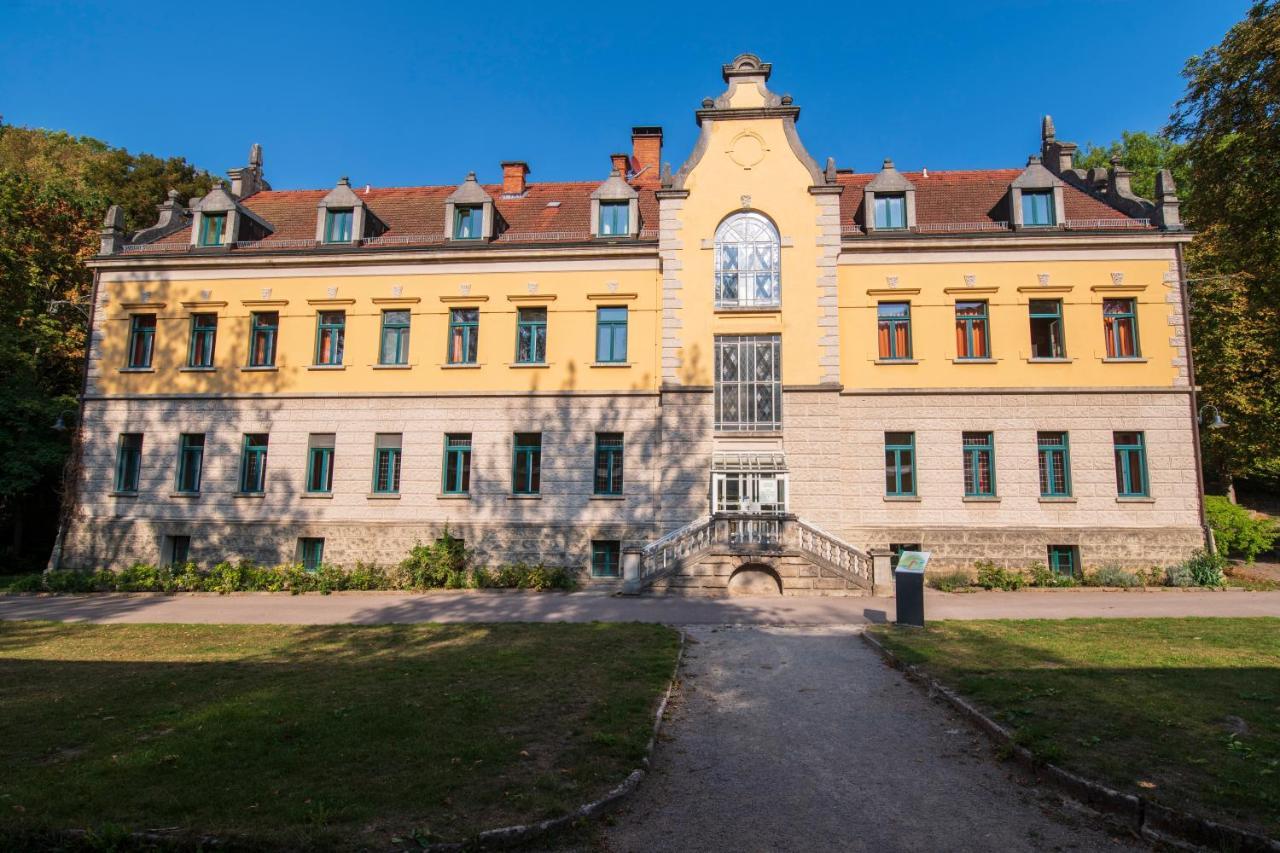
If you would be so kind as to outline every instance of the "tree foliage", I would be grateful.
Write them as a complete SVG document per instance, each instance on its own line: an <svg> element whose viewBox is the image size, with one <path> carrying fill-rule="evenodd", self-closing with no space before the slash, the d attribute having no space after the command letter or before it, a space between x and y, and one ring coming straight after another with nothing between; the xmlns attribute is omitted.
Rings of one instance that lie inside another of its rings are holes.
<svg viewBox="0 0 1280 853"><path fill-rule="evenodd" d="M1123 131L1121 140L1102 146L1097 146L1090 142L1083 147L1075 159L1075 167L1084 169L1099 168L1109 168L1113 157L1118 156L1132 173L1131 186L1137 196L1149 199L1154 198L1156 173L1162 169L1170 169L1180 192L1184 194L1188 183L1188 175L1184 164L1179 159L1183 146L1166 136L1142 131L1135 132Z"/></svg>

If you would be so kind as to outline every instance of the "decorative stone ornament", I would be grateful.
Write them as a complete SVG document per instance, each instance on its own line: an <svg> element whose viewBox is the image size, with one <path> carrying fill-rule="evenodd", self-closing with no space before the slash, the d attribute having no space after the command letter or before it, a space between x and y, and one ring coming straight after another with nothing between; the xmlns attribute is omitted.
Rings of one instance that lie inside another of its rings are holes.
<svg viewBox="0 0 1280 853"><path fill-rule="evenodd" d="M261 291L261 299L266 300L271 298L272 289L268 288L263 288Z"/></svg>
<svg viewBox="0 0 1280 853"><path fill-rule="evenodd" d="M1110 275L1113 286L1122 286L1124 279L1124 272L1112 272Z"/></svg>
<svg viewBox="0 0 1280 853"><path fill-rule="evenodd" d="M741 131L732 140L726 153L733 162L745 170L750 170L764 160L769 150L762 137L753 131Z"/></svg>
<svg viewBox="0 0 1280 853"><path fill-rule="evenodd" d="M897 289L899 282L899 278L896 276L887 276L886 280L888 287L892 289Z"/></svg>
<svg viewBox="0 0 1280 853"><path fill-rule="evenodd" d="M538 290L538 286L537 282L528 282L527 285L527 289L529 294L536 294Z"/></svg>
<svg viewBox="0 0 1280 853"><path fill-rule="evenodd" d="M1041 273L1037 275L1038 284L1041 286L1048 286L1050 278L1049 273Z"/></svg>
<svg viewBox="0 0 1280 853"><path fill-rule="evenodd" d="M212 295L212 290L201 290L200 295L202 300L207 301L211 299Z"/></svg>
<svg viewBox="0 0 1280 853"><path fill-rule="evenodd" d="M400 297L403 292L403 287L398 285L391 287L392 297Z"/></svg>
<svg viewBox="0 0 1280 853"><path fill-rule="evenodd" d="M619 286L618 282L614 281L610 281L612 282L607 282L606 286L609 293L617 293Z"/></svg>
<svg viewBox="0 0 1280 853"><path fill-rule="evenodd" d="M974 287L976 283L976 275L971 274L967 274L963 276L965 287L970 288Z"/></svg>
<svg viewBox="0 0 1280 853"><path fill-rule="evenodd" d="M338 287L330 287L326 290L328 298L336 298L338 293Z"/></svg>
<svg viewBox="0 0 1280 853"><path fill-rule="evenodd" d="M460 283L459 286L459 291L461 295L465 296L470 294L471 290L471 285L468 283Z"/></svg>

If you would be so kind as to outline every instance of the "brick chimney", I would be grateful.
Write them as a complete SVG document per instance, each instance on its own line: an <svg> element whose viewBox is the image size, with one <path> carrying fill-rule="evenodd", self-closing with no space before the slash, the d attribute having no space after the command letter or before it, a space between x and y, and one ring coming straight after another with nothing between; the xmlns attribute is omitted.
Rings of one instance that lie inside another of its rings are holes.
<svg viewBox="0 0 1280 853"><path fill-rule="evenodd" d="M500 164L503 172L503 195L510 196L523 196L527 190L527 176L530 171L528 164L522 161L505 161Z"/></svg>
<svg viewBox="0 0 1280 853"><path fill-rule="evenodd" d="M632 170L629 155L625 153L614 153L610 155L611 165L611 169L618 172L625 180Z"/></svg>
<svg viewBox="0 0 1280 853"><path fill-rule="evenodd" d="M663 132L661 127L647 126L640 126L632 128L632 141L633 145L632 162L636 184L656 186L660 183L660 166Z"/></svg>

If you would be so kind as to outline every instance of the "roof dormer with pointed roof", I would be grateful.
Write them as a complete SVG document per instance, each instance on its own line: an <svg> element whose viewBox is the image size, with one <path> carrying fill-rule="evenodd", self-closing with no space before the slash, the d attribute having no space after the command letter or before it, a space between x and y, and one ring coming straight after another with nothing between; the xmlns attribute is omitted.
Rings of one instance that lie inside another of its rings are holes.
<svg viewBox="0 0 1280 853"><path fill-rule="evenodd" d="M489 240L495 236L495 219L494 200L478 183L475 172L469 172L463 182L445 199L444 223L446 240L474 239ZM481 211L481 229L478 237L459 237L458 224L460 211L477 208Z"/></svg>

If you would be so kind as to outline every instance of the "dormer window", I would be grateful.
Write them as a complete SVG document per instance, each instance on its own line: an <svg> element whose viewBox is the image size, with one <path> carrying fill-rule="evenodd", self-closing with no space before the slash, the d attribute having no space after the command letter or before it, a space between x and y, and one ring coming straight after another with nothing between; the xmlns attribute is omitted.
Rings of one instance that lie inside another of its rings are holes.
<svg viewBox="0 0 1280 853"><path fill-rule="evenodd" d="M599 236L626 236L630 235L629 215L630 203L626 201L600 201Z"/></svg>
<svg viewBox="0 0 1280 853"><path fill-rule="evenodd" d="M458 240L479 240L483 235L482 225L483 221L482 208L478 206L464 206L460 205L455 207L453 239Z"/></svg>
<svg viewBox="0 0 1280 853"><path fill-rule="evenodd" d="M886 195L876 194L874 201L874 213L875 229L882 230L906 229L907 225L906 206L906 197L904 193Z"/></svg>
<svg viewBox="0 0 1280 853"><path fill-rule="evenodd" d="M1024 190L1021 194L1023 226L1033 226L1048 227L1056 225L1054 194L1051 189L1043 190Z"/></svg>
<svg viewBox="0 0 1280 853"><path fill-rule="evenodd" d="M201 218L201 225L198 244L202 247L215 247L224 245L225 226L227 217L225 213L206 213Z"/></svg>
<svg viewBox="0 0 1280 853"><path fill-rule="evenodd" d="M324 242L329 243L350 243L352 238L353 209L329 209L326 213L325 235Z"/></svg>

